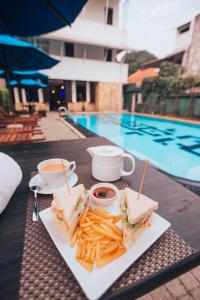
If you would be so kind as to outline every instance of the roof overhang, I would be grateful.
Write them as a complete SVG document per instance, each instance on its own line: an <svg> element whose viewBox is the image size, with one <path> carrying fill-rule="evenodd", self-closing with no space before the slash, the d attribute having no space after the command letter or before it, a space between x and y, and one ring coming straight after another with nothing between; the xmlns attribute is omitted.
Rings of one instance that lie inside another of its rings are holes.
<svg viewBox="0 0 200 300"><path fill-rule="evenodd" d="M150 63L146 63L141 66L142 69L151 68L149 67L159 68L162 62L167 61L177 64L182 64L182 62L183 56L186 51L186 49L182 50L178 52L170 54L167 56L163 58L149 62Z"/></svg>

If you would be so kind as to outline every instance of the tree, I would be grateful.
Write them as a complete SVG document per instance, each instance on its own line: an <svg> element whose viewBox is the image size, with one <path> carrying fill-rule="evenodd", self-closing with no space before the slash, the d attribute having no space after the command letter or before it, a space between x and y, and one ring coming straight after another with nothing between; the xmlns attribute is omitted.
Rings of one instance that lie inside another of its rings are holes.
<svg viewBox="0 0 200 300"><path fill-rule="evenodd" d="M160 66L159 77L165 77L178 76L180 74L181 70L181 69L180 65L170 62L167 61L163 61Z"/></svg>
<svg viewBox="0 0 200 300"><path fill-rule="evenodd" d="M137 71L142 65L151 61L157 59L157 57L151 53L145 50L141 50L139 51L134 51L126 55L126 57L125 62L128 63L129 67L129 75Z"/></svg>

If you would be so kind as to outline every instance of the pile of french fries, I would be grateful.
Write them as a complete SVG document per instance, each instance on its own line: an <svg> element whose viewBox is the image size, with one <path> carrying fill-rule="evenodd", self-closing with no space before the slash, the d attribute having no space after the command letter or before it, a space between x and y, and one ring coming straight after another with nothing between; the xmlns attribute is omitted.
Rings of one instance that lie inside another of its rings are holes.
<svg viewBox="0 0 200 300"><path fill-rule="evenodd" d="M121 215L109 215L107 211L96 208L89 208L88 212L82 216L72 238L71 237L70 246L72 247L77 246L77 251L76 258L82 266L86 268L88 271L92 271L95 265L98 269L102 267L121 256L126 252L126 249L122 243L122 237L123 235L122 230L115 224L121 219Z"/></svg>

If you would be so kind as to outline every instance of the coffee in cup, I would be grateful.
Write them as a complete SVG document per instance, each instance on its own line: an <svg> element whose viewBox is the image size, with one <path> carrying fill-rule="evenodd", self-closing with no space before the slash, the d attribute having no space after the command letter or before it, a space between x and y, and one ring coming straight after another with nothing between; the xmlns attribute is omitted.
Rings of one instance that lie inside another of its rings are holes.
<svg viewBox="0 0 200 300"><path fill-rule="evenodd" d="M71 162L67 160L63 159L55 158L56 159L51 159L45 160L39 163L37 167L40 175L43 180L51 187L57 187L62 185L66 182L65 173L67 177L71 175L69 174L74 171L76 167L76 165L74 161Z"/></svg>

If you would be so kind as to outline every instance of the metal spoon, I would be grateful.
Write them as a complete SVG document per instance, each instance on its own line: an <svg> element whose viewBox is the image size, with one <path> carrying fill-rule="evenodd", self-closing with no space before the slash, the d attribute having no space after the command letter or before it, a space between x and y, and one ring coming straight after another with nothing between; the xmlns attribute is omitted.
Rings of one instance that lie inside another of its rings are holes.
<svg viewBox="0 0 200 300"><path fill-rule="evenodd" d="M34 192L33 210L32 211L32 221L34 221L34 222L38 221L39 217L39 213L37 201L37 196L38 190L39 192L41 188L40 187L35 185L36 186L32 186L31 185L30 190Z"/></svg>

